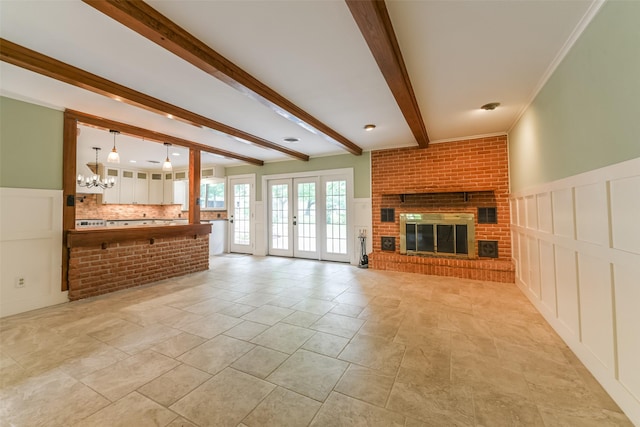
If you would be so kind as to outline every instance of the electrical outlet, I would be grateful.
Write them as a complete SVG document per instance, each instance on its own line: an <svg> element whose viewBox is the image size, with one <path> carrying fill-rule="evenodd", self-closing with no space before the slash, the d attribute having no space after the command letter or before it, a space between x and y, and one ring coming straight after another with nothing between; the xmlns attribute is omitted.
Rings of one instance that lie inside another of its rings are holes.
<svg viewBox="0 0 640 427"><path fill-rule="evenodd" d="M15 280L15 287L18 288L24 288L26 284L25 278L23 277L16 277Z"/></svg>

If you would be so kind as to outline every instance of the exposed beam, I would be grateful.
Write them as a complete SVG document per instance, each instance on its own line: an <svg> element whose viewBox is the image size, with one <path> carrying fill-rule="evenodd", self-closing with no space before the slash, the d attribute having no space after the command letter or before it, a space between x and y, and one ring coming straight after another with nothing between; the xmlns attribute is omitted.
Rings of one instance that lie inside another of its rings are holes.
<svg viewBox="0 0 640 427"><path fill-rule="evenodd" d="M175 54L179 57L268 107L273 111L331 142L338 144L353 154L359 155L363 152L360 147L285 98L215 51L175 23L141 0L128 1L114 0L82 0L89 5Z"/></svg>
<svg viewBox="0 0 640 427"><path fill-rule="evenodd" d="M161 143L168 142L175 145L207 152L243 161L252 164L261 166L265 163L261 160L241 155L177 137L146 129L120 122L68 109L65 112L65 118L72 118L83 124L93 127L106 130L116 130L125 135L143 138L148 141ZM73 166L75 169L75 162Z"/></svg>
<svg viewBox="0 0 640 427"><path fill-rule="evenodd" d="M345 0L384 77L418 144L422 148L426 148L429 142L428 136L402 56L384 0Z"/></svg>
<svg viewBox="0 0 640 427"><path fill-rule="evenodd" d="M247 141L257 146L278 151L301 160L308 161L308 155L286 148L266 140L187 110L134 90L39 53L4 39L0 37L0 60L104 96L142 108L167 117L173 117L198 127L206 127Z"/></svg>

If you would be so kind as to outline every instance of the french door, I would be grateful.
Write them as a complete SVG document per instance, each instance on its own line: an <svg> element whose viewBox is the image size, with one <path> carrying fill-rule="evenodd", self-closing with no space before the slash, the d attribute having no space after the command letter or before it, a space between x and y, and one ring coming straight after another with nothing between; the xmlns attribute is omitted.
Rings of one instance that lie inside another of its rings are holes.
<svg viewBox="0 0 640 427"><path fill-rule="evenodd" d="M253 195L255 178L251 177L239 177L241 178L229 177L229 226L230 252L239 253L253 253L252 230L251 230L253 214Z"/></svg>
<svg viewBox="0 0 640 427"><path fill-rule="evenodd" d="M304 177L269 180L267 192L268 200L268 222L269 226L268 241L268 253L272 255L349 262L348 244L347 179L342 177L327 177Z"/></svg>
<svg viewBox="0 0 640 427"><path fill-rule="evenodd" d="M269 254L274 255L318 259L319 257L317 234L318 234L318 222L316 194L318 185L317 178L296 178L288 179L270 180L268 185L269 205L269 222L270 226L269 245Z"/></svg>

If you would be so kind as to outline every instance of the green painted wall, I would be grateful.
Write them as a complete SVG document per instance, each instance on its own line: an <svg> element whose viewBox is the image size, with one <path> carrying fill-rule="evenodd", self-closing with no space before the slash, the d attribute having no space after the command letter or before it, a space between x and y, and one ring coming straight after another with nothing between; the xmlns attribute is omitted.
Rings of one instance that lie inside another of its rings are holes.
<svg viewBox="0 0 640 427"><path fill-rule="evenodd" d="M268 163L263 166L249 166L227 167L226 172L227 176L256 173L256 194L257 200L261 200L262 193L261 184L263 175L283 174L312 171L348 168L354 168L354 198L367 198L371 197L370 162L370 153L366 152L359 156L348 154L323 157L313 158L306 162L296 160L270 163Z"/></svg>
<svg viewBox="0 0 640 427"><path fill-rule="evenodd" d="M509 135L511 191L514 191L596 169L640 156L640 1L628 1L608 0L585 30Z"/></svg>
<svg viewBox="0 0 640 427"><path fill-rule="evenodd" d="M63 112L0 96L0 187L43 189L62 189L63 128Z"/></svg>

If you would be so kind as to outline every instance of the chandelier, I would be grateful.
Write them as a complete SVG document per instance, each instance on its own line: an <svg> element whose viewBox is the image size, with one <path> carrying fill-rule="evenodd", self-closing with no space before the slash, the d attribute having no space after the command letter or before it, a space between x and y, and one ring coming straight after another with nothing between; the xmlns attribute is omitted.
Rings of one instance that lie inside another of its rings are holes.
<svg viewBox="0 0 640 427"><path fill-rule="evenodd" d="M82 187L90 188L97 187L104 189L112 188L115 184L115 179L114 177L102 179L98 174L98 152L102 149L99 147L91 147L96 151L95 173L91 176L85 177L80 174L77 177L77 184Z"/></svg>

